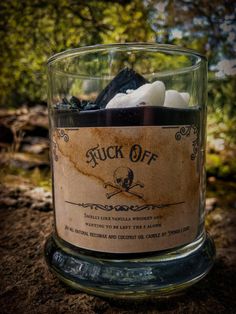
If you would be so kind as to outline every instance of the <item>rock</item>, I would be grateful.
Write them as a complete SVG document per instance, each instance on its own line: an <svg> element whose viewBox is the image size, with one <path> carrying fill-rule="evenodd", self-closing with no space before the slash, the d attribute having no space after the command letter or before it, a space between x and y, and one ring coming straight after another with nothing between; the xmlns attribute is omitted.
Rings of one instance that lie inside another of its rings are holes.
<svg viewBox="0 0 236 314"><path fill-rule="evenodd" d="M101 108L105 108L108 103L116 94L120 93L124 93L129 89L133 90L134 89L135 90L144 84L147 83L146 79L132 69L128 68L124 68L126 69L121 70L116 76L102 91L97 97L95 101L96 104Z"/></svg>
<svg viewBox="0 0 236 314"><path fill-rule="evenodd" d="M189 103L190 96L189 93L179 93L178 91L174 90L167 90L165 94L165 96L164 107L181 108L187 108Z"/></svg>
<svg viewBox="0 0 236 314"><path fill-rule="evenodd" d="M25 153L2 153L1 156L0 162L0 166L5 166L7 165L14 168L20 168L26 170L31 170L36 168L43 169L49 169L50 165L49 160L45 157L47 156L42 156Z"/></svg>
<svg viewBox="0 0 236 314"><path fill-rule="evenodd" d="M209 176L211 177L207 177L209 178L207 179L209 183L213 183L216 182L216 177L212 176Z"/></svg>
<svg viewBox="0 0 236 314"><path fill-rule="evenodd" d="M24 186L19 185L19 188L11 187L1 186L0 193L0 209L17 208L30 207L31 209L40 211L47 212L52 210L52 197L51 192L49 192L40 187Z"/></svg>
<svg viewBox="0 0 236 314"><path fill-rule="evenodd" d="M14 140L14 136L12 131L8 126L4 125L4 123L0 121L0 143L3 143L12 144L13 140Z"/></svg>
<svg viewBox="0 0 236 314"><path fill-rule="evenodd" d="M23 152L35 154L41 154L48 150L49 148L49 140L43 137L33 136L29 136L24 138L23 139L23 140L20 147L20 150Z"/></svg>
<svg viewBox="0 0 236 314"><path fill-rule="evenodd" d="M46 191L42 188L41 187L37 187L35 188L25 192L24 195L24 196L29 198L31 201L31 209L35 210L44 211L48 211L52 210L52 197L51 193Z"/></svg>
<svg viewBox="0 0 236 314"><path fill-rule="evenodd" d="M7 208L16 207L18 203L17 200L10 197L1 197L0 200L0 207L3 208Z"/></svg>
<svg viewBox="0 0 236 314"><path fill-rule="evenodd" d="M222 214L223 213L217 213L213 215L212 218L213 223L221 223L223 221L224 217Z"/></svg>
<svg viewBox="0 0 236 314"><path fill-rule="evenodd" d="M31 108L29 108L29 112L27 116L26 114L26 120L29 125L33 128L37 128L36 127L43 129L47 131L48 129L48 112L47 107L40 105L38 105ZM48 135L48 133L45 134L47 135L41 135L47 137ZM40 136L40 134L36 134L38 135Z"/></svg>
<svg viewBox="0 0 236 314"><path fill-rule="evenodd" d="M25 191L24 187L20 186L19 188L17 187L9 187L2 185L0 187L0 209L15 208L19 207L21 203L21 198L23 195L23 194Z"/></svg>
<svg viewBox="0 0 236 314"><path fill-rule="evenodd" d="M129 90L127 94L122 93L118 93L114 98L110 100L106 107L107 108L123 108L127 107L148 106L163 106L165 97L165 86L163 82L159 81L154 81L156 82L145 84L133 91Z"/></svg>
<svg viewBox="0 0 236 314"><path fill-rule="evenodd" d="M47 148L48 150L48 145L38 144L33 144L35 145L30 144L26 144L24 145L23 145L21 150L23 151L21 152L25 152L35 154L42 154Z"/></svg>
<svg viewBox="0 0 236 314"><path fill-rule="evenodd" d="M48 138L48 112L46 107L41 105L37 105L30 108L23 106L16 110L0 110L0 146L4 147L4 144L11 145L13 142L15 146L14 149L16 150L19 148L20 144L25 137L30 136L38 136Z"/></svg>
<svg viewBox="0 0 236 314"><path fill-rule="evenodd" d="M218 203L217 198L213 197L214 198L207 198L206 201L206 213L208 213L214 210L216 207Z"/></svg>

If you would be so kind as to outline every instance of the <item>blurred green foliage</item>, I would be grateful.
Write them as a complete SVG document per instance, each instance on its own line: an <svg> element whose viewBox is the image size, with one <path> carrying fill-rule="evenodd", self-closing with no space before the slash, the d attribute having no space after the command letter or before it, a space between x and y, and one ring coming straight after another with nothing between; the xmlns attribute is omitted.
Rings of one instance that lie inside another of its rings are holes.
<svg viewBox="0 0 236 314"><path fill-rule="evenodd" d="M0 104L5 106L21 104L26 101L33 101L46 100L46 86L45 67L47 59L55 53L71 48L81 46L103 43L133 41L150 41L154 39L153 33L150 26L147 22L147 12L142 1L137 0L131 1L80 1L54 0L50 1L40 0L12 0L0 2L0 34L1 38L0 45L1 52L0 63L1 72L0 85Z"/></svg>
<svg viewBox="0 0 236 314"><path fill-rule="evenodd" d="M156 41L179 45L197 50L208 57L209 67L208 92L208 134L210 147L216 138L224 140L224 147L227 149L235 148L236 140L236 23L236 2L228 0L213 0L209 1L201 0L192 1L187 0L169 1L161 1L147 0L151 26L155 33ZM230 157L235 159L235 155Z"/></svg>
<svg viewBox="0 0 236 314"><path fill-rule="evenodd" d="M144 0L122 1L116 0L110 1L92 0L88 1L76 0L10 0L0 2L0 47L1 51L0 62L1 75L0 80L0 105L6 107L19 105L25 102L46 100L46 60L53 54L74 47L104 43L144 41L173 44L195 49L206 55L209 61L209 120L208 135L211 154L217 153L222 155L225 150L235 150L236 136L236 60L235 56L236 46L235 42L236 36L236 2L229 0L213 0L209 1L201 0ZM235 158L235 154L225 154L224 158ZM215 139L222 140L220 149Z"/></svg>

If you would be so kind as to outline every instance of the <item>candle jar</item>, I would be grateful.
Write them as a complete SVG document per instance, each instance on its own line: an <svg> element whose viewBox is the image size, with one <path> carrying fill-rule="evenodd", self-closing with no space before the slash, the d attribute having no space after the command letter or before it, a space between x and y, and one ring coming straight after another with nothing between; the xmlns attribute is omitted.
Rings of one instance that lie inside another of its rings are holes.
<svg viewBox="0 0 236 314"><path fill-rule="evenodd" d="M214 245L204 226L205 204L205 152L207 61L205 57L194 51L173 46L143 43L100 45L69 50L51 57L48 62L49 109L51 156L55 229L45 245L45 256L50 269L63 281L72 287L90 293L102 296L128 298L160 297L172 294L195 283L206 275L213 265L215 254Z"/></svg>

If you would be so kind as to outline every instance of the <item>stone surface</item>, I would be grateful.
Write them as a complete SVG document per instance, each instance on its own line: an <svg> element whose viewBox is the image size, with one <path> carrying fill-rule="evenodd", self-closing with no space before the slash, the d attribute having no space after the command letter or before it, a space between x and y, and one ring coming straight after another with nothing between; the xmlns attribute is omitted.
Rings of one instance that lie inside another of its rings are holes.
<svg viewBox="0 0 236 314"><path fill-rule="evenodd" d="M32 210L32 203L45 199L49 202L50 196L41 189L25 185L21 187L0 186L0 226L1 230L0 237L0 271L1 275L0 288L0 314L45 314L77 313L82 314L148 314L160 313L164 314L191 313L220 313L231 314L235 313L236 303L236 284L235 264L236 256L235 242L236 238L235 225L236 212L229 204L235 197L232 193L232 200L228 201L223 197L217 197L217 204L207 217L207 228L213 236L217 246L217 259L214 267L207 277L181 295L165 300L129 301L120 301L92 296L70 289L60 282L55 276L50 273L44 260L43 247L46 239L52 230L53 218L52 210L48 212Z"/></svg>
<svg viewBox="0 0 236 314"><path fill-rule="evenodd" d="M15 152L12 152L8 153L1 153L0 157L0 166L7 166L15 168L27 170L31 170L36 168L43 169L49 169L49 162L48 157L47 155L42 157L35 154L27 153Z"/></svg>
<svg viewBox="0 0 236 314"><path fill-rule="evenodd" d="M28 143L31 138L32 140L32 136L44 138L48 139L48 112L46 106L41 105L37 105L33 107L22 106L18 109L12 110L0 110L0 151L7 151L11 150L16 151L20 151L22 142L24 145L24 140L27 139Z"/></svg>
<svg viewBox="0 0 236 314"><path fill-rule="evenodd" d="M42 211L48 211L52 210L52 197L50 192L46 191L41 187L37 187L27 191L24 193L24 197L29 199L31 204L31 209Z"/></svg>
<svg viewBox="0 0 236 314"><path fill-rule="evenodd" d="M24 185L20 185L19 188L13 187L12 188L1 186L0 197L0 205L1 209L5 208L7 209L12 208L10 209L25 207L36 210L41 211L47 212L52 210L52 194L41 187L35 187Z"/></svg>

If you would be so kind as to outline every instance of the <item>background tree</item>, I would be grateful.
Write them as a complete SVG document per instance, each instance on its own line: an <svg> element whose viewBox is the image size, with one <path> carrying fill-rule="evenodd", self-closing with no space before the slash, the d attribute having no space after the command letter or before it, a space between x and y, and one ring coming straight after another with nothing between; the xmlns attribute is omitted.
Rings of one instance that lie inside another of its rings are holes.
<svg viewBox="0 0 236 314"><path fill-rule="evenodd" d="M208 87L208 147L209 151L208 158L208 164L215 168L213 172L220 176L231 175L236 172L235 143L236 145L236 80L236 2L229 0L224 1L220 0L198 0L194 1L188 0L180 0L176 1L166 0L161 1L147 0L146 5L148 11L150 24L155 34L155 40L160 43L166 43L179 45L198 50L208 57L209 64ZM218 155L216 159L215 151Z"/></svg>
<svg viewBox="0 0 236 314"><path fill-rule="evenodd" d="M46 88L45 67L46 61L52 54L67 49L80 46L112 42L139 41L149 41L154 39L153 33L150 26L147 22L147 10L142 1L137 0L133 1L94 1L54 0L50 1L40 0L24 0L22 1L12 0L10 1L2 1L0 5L0 33L1 39L0 48L2 52L0 59L1 74L0 83L0 104L5 106L21 104L26 101L33 101L46 100Z"/></svg>
<svg viewBox="0 0 236 314"><path fill-rule="evenodd" d="M1 51L0 62L1 75L0 80L0 106L17 106L27 102L37 102L46 100L46 60L53 54L74 47L103 43L141 41L175 44L198 50L207 56L209 61L209 97L208 104L209 109L208 130L210 149L224 155L223 159L231 160L231 155L235 156L236 131L236 89L236 60L235 56L236 48L236 2L229 0L158 0L135 0L131 1L117 0L112 1L92 0L88 1L76 0L11 0L0 2L0 47Z"/></svg>

